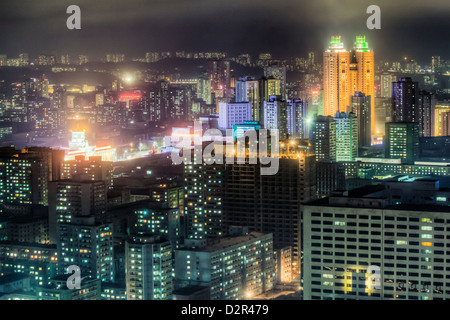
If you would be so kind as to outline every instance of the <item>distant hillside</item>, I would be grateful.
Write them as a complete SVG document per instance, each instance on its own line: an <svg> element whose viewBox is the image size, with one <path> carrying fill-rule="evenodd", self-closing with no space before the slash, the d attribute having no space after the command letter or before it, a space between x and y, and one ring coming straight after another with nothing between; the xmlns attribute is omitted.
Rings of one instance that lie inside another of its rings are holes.
<svg viewBox="0 0 450 320"><path fill-rule="evenodd" d="M72 72L58 72L56 73L52 72L50 68L43 70L33 70L28 68L6 67L0 67L0 81L4 81L6 83L19 82L29 78L40 78L44 73L51 83L56 84L64 83L67 84L82 85L84 84L105 86L111 84L115 77L108 73L96 72L86 72L82 71Z"/></svg>

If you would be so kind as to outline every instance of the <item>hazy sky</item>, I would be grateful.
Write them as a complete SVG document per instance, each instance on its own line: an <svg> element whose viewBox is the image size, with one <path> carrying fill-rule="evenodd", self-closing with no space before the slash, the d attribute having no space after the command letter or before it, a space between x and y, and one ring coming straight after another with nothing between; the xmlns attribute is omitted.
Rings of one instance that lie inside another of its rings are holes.
<svg viewBox="0 0 450 320"><path fill-rule="evenodd" d="M308 50L323 51L331 35L342 35L347 48L351 46L356 35L365 34L377 57L395 59L405 56L428 62L431 55L438 54L450 59L450 0L444 0L280 0L80 0L0 0L0 52L15 56L20 52L28 52L33 57L40 53L69 54L85 53L92 56L102 56L107 52L123 52L132 57L143 56L145 51L179 50L194 51L226 51L231 54L271 52L280 57L305 55ZM66 8L73 3L81 7L82 30L67 30L66 25ZM366 9L372 3L381 7L381 30L369 30L366 26Z"/></svg>

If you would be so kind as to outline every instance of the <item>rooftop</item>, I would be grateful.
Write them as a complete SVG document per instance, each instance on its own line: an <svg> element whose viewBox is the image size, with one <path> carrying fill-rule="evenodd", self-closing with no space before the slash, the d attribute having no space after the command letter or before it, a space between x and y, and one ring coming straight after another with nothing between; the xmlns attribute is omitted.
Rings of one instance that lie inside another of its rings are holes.
<svg viewBox="0 0 450 320"><path fill-rule="evenodd" d="M221 250L251 241L266 235L265 233L252 232L247 235L232 237L225 237L214 239L208 240L206 247L197 249L196 251L208 252L212 252Z"/></svg>
<svg viewBox="0 0 450 320"><path fill-rule="evenodd" d="M304 206L322 206L337 207L360 208L365 208L391 210L413 211L430 212L450 212L450 205L445 205L445 201L442 205L432 203L428 204L405 203L399 204L390 204L386 193L381 192L387 190L383 184L377 185L370 185L348 191L336 192L328 197L315 200L304 204ZM439 188L441 189L431 191L441 192L445 191L448 192L449 188ZM435 182L435 180L422 180L425 182ZM404 182L397 182L402 184ZM417 190L421 190L419 187Z"/></svg>
<svg viewBox="0 0 450 320"><path fill-rule="evenodd" d="M0 285L3 285L12 282L29 278L29 276L25 274L21 273L10 273L12 274L7 274L3 276L0 277Z"/></svg>

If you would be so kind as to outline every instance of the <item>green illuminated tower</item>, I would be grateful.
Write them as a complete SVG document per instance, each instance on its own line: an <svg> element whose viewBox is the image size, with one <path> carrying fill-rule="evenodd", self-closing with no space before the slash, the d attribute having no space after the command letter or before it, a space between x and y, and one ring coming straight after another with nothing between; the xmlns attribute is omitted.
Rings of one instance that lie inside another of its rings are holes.
<svg viewBox="0 0 450 320"><path fill-rule="evenodd" d="M357 36L354 45L354 50L362 52L370 52L370 50L367 42L366 41L366 37L364 36Z"/></svg>

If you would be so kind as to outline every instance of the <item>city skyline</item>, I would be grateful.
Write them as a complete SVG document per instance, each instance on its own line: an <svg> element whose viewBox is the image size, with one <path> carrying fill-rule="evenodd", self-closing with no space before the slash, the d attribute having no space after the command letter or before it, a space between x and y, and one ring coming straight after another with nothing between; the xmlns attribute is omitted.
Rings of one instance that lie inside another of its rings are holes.
<svg viewBox="0 0 450 320"><path fill-rule="evenodd" d="M310 2L295 0L150 0L46 1L4 0L0 6L0 288L0 300L173 300L166 313L199 315L240 314L279 314L271 303L277 300L450 300L450 143L450 74L448 0L411 1L321 0ZM228 304L220 309L207 302L194 305L185 300L225 300Z"/></svg>

